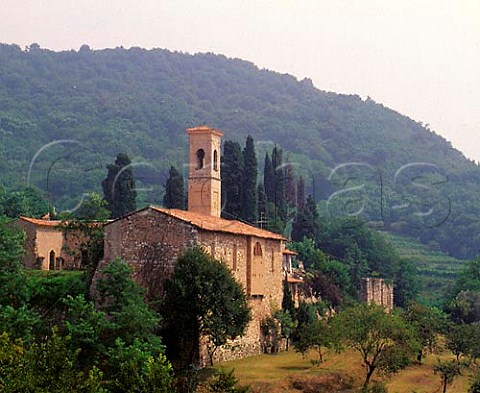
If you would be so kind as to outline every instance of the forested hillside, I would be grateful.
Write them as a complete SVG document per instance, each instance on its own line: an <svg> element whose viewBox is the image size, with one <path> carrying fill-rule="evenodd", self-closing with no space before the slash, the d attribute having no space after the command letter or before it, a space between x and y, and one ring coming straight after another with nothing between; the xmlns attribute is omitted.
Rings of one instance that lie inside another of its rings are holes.
<svg viewBox="0 0 480 393"><path fill-rule="evenodd" d="M7 190L19 189L29 185L39 188L57 209L72 209L85 192L101 190L101 181L106 175L105 167L120 152L125 152L133 159L137 180L147 189L140 193L141 203L161 203L163 186L171 164L181 168L186 161L186 127L205 123L225 131L225 139L244 140L249 133L255 140L259 163L263 162L263 153L277 143L307 181L307 185L318 201L330 199L326 210L333 215L355 213L387 230L409 235L457 257L466 258L480 254L480 168L452 147L450 143L424 126L369 99L324 92L315 88L309 80L297 81L294 77L260 69L248 62L211 54L192 55L164 50L125 49L121 48L95 51L84 45L79 51L51 52L33 44L25 50L9 45L0 45L0 181Z"/></svg>

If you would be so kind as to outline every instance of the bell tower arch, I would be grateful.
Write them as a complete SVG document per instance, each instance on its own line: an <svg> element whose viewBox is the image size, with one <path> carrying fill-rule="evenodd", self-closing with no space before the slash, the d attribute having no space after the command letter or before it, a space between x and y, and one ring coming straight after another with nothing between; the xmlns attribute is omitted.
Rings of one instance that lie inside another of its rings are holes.
<svg viewBox="0 0 480 393"><path fill-rule="evenodd" d="M223 135L221 131L205 126L201 126L187 129L189 137L189 181L188 210L194 212L206 215L220 217L221 209L221 188L220 159L221 139Z"/></svg>

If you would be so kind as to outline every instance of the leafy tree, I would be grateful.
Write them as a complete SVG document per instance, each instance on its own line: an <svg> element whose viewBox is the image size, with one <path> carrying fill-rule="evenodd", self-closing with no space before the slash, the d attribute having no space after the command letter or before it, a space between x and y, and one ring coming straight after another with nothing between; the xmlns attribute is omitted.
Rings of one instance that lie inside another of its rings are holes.
<svg viewBox="0 0 480 393"><path fill-rule="evenodd" d="M286 341L286 351L290 350L289 349L289 343L290 339L294 332L296 326L296 322L294 321L291 313L287 310L278 310L274 315L275 319L277 320L280 325L281 331L280 330L281 335Z"/></svg>
<svg viewBox="0 0 480 393"><path fill-rule="evenodd" d="M208 349L211 363L217 348L226 343L228 339L232 339L243 334L251 317L243 287L234 278L230 270L225 265L209 256L200 248L188 249L183 256L179 258L175 266L173 274L165 283L165 298L162 307L171 336L180 347L181 354L188 365L194 362L200 337L205 337L209 343Z"/></svg>
<svg viewBox="0 0 480 393"><path fill-rule="evenodd" d="M116 158L114 164L107 165L108 175L102 182L102 186L104 194L104 198L107 202L107 207L113 218L119 218L135 210L136 206L135 198L136 199L135 181L132 168L131 167L131 161L127 154L123 153L119 153Z"/></svg>
<svg viewBox="0 0 480 393"><path fill-rule="evenodd" d="M81 347L81 350L78 356L78 361L81 368L94 364L98 365L100 358L106 354L108 344L103 341L103 337L111 326L110 322L108 321L104 312L96 310L93 302L85 300L84 296L80 295L75 297L68 296L62 301L67 308L63 325L65 332L70 338L67 344L72 352Z"/></svg>
<svg viewBox="0 0 480 393"><path fill-rule="evenodd" d="M410 302L405 310L405 318L413 327L417 333L421 345L416 359L421 363L424 350L428 350L431 351L435 349L437 345L437 337L444 329L446 321L445 315L440 310L426 306L422 304L414 302Z"/></svg>
<svg viewBox="0 0 480 393"><path fill-rule="evenodd" d="M434 368L434 374L440 374L442 381L442 388L443 393L446 393L447 388L461 372L460 365L458 361L454 361L442 362L439 361L437 365Z"/></svg>
<svg viewBox="0 0 480 393"><path fill-rule="evenodd" d="M455 295L463 291L471 291L480 292L480 257L475 259L474 259L467 262L457 276L453 290L453 294Z"/></svg>
<svg viewBox="0 0 480 393"><path fill-rule="evenodd" d="M480 372L477 372L474 376L474 377L468 391L468 393L480 393Z"/></svg>
<svg viewBox="0 0 480 393"><path fill-rule="evenodd" d="M299 330L295 342L295 349L305 355L310 349L314 349L318 355L318 361L314 361L314 363L321 363L324 361L323 354L324 349L332 346L334 338L332 334L331 329L326 320L322 319L323 320L315 320L315 321L302 326Z"/></svg>
<svg viewBox="0 0 480 393"><path fill-rule="evenodd" d="M253 138L249 135L246 141L246 145L243 151L244 164L243 181L243 188L242 186L243 195L242 199L243 203L241 214L242 219L253 224L257 221L257 178L258 174L256 153Z"/></svg>
<svg viewBox="0 0 480 393"><path fill-rule="evenodd" d="M480 321L480 291L460 291L453 300L448 306L449 311L454 322L459 323L472 323Z"/></svg>
<svg viewBox="0 0 480 393"><path fill-rule="evenodd" d="M111 262L101 271L101 275L96 285L96 290L98 294L99 309L104 312L107 316L111 325L107 336L104 336L104 340L111 347L117 338L121 338L126 345L130 345L136 340L147 344L151 347L153 356L163 351L163 346L159 337L155 334L161 321L160 315L150 309L144 301L142 288L131 278L132 274L132 268L125 262L117 258Z"/></svg>
<svg viewBox="0 0 480 393"><path fill-rule="evenodd" d="M110 216L110 212L106 207L107 203L97 192L92 192L88 194L86 199L82 201L81 205L73 213L74 217L79 220L90 220L103 221L107 220Z"/></svg>
<svg viewBox="0 0 480 393"><path fill-rule="evenodd" d="M166 182L165 187L165 194L163 200L163 206L170 209L185 209L185 200L184 185L183 178L175 167L171 165L169 172L169 176Z"/></svg>
<svg viewBox="0 0 480 393"><path fill-rule="evenodd" d="M418 348L418 343L411 327L397 314L388 314L383 307L372 304L360 304L355 306L348 308L338 314L333 318L332 326L333 331L337 332L342 342L349 347L354 349L360 353L366 370L366 374L363 386L367 389L371 378L376 369L381 366L384 369L394 368L391 362L397 362L399 359L395 356L391 358L386 356L391 354L390 349L396 347L402 347L409 354L416 352Z"/></svg>
<svg viewBox="0 0 480 393"><path fill-rule="evenodd" d="M479 347L480 343L478 339L478 330L477 326L473 325L461 324L459 325L455 324L451 324L448 328L446 335L446 347L452 351L456 358L457 363L460 357L462 356L466 357L474 351Z"/></svg>
<svg viewBox="0 0 480 393"><path fill-rule="evenodd" d="M297 307L296 318L298 323L298 327L297 330L303 328L301 327L309 324L312 323L317 320L316 309L314 305L310 303L302 302L300 302L298 309Z"/></svg>
<svg viewBox="0 0 480 393"><path fill-rule="evenodd" d="M173 369L171 365L163 354L159 354L155 357L151 355L149 348L145 348L145 344L142 344L139 340L135 340L131 345L126 346L121 339L116 339L115 346L110 349L109 354L110 373L112 380L109 386L111 393L118 393L128 392L137 393L171 393L174 391L173 386Z"/></svg>
<svg viewBox="0 0 480 393"><path fill-rule="evenodd" d="M35 188L29 187L23 190L10 193L3 196L2 206L3 212L1 213L12 218L16 218L20 216L37 217L42 217L51 210L41 192Z"/></svg>
<svg viewBox="0 0 480 393"><path fill-rule="evenodd" d="M228 141L228 140L224 142L224 151L221 160L222 184L222 207L223 205L222 215L226 218L239 218L242 214L244 192L243 188L244 182L244 172L245 168L244 159L241 148L238 142Z"/></svg>
<svg viewBox="0 0 480 393"><path fill-rule="evenodd" d="M21 341L11 341L6 333L0 336L0 388L2 392L9 393L31 392L46 393L107 393L101 386L102 373L95 367L86 372L78 369L76 365L76 356L78 351L70 351L68 343L69 338L61 336L54 330L52 335L39 343L34 343L26 348Z"/></svg>
<svg viewBox="0 0 480 393"><path fill-rule="evenodd" d="M23 244L25 236L23 232L16 229L9 225L7 219L0 217L0 327L0 331L9 333L12 338L22 338L27 341L31 339L33 327L38 323L38 315L28 307L28 301L30 296L25 274L21 266L21 257L24 253Z"/></svg>
<svg viewBox="0 0 480 393"><path fill-rule="evenodd" d="M402 258L393 266L394 272L394 304L399 307L406 307L408 303L413 301L417 298L420 288L420 286L417 269L413 261Z"/></svg>

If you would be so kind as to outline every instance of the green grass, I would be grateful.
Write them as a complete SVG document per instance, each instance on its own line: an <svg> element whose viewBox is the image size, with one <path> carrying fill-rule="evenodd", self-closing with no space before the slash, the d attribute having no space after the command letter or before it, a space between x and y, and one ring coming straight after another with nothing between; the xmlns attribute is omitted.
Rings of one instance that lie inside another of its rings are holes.
<svg viewBox="0 0 480 393"><path fill-rule="evenodd" d="M419 274L422 287L420 297L425 301L432 304L438 304L449 291L452 286L457 274L464 265L466 261L451 257L440 251L434 250L412 238L399 236L384 232L383 233L392 244L401 257L413 261Z"/></svg>

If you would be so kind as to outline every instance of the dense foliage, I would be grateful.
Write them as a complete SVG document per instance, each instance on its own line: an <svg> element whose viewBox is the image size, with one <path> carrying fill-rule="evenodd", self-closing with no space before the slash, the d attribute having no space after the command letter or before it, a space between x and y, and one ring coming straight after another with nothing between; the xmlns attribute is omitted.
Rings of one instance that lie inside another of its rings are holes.
<svg viewBox="0 0 480 393"><path fill-rule="evenodd" d="M241 285L236 281L228 267L213 258L200 248L186 250L184 255L179 258L174 268L173 275L165 282L165 296L162 309L166 320L167 339L170 344L169 353L181 363L193 364L198 352L200 338L207 339L210 359L213 366L213 357L217 348L226 343L228 339L233 339L243 334L251 318L246 296Z"/></svg>

